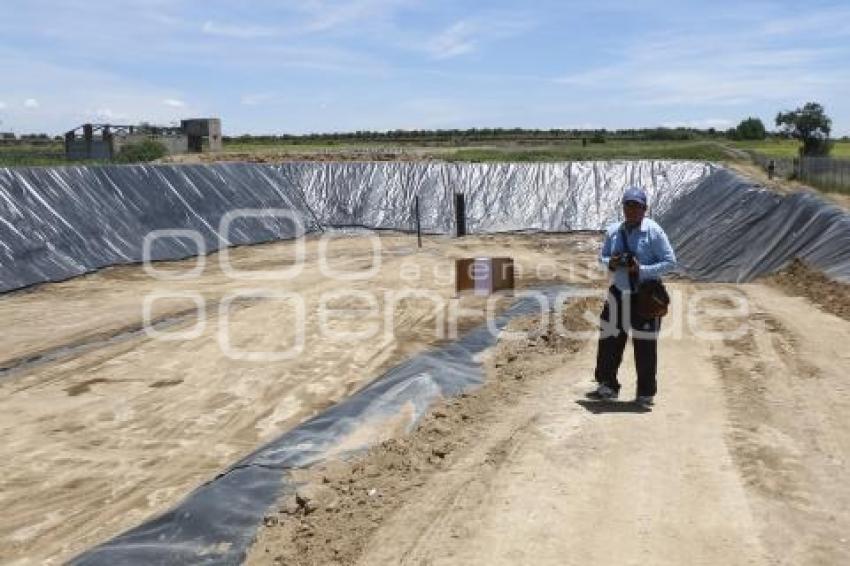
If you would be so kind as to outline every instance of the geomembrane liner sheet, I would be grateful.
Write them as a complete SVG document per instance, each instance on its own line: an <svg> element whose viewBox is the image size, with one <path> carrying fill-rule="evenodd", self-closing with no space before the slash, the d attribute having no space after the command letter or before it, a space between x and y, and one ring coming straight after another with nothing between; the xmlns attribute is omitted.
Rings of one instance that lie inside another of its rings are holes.
<svg viewBox="0 0 850 566"><path fill-rule="evenodd" d="M111 265L142 262L145 237L155 230L184 230L198 238L172 236L151 240L149 257L153 260L180 259L216 250L223 245L249 244L296 237L300 228L287 219L265 217L254 221L247 227L236 221L227 235L218 232L226 213L235 210L287 209L297 215L305 225L300 233L316 229L316 224L299 192L285 189L273 170L242 164L231 164L223 166L180 166L32 167L0 170L0 292L48 281L58 281Z"/></svg>
<svg viewBox="0 0 850 566"><path fill-rule="evenodd" d="M798 258L836 280L850 283L850 214L812 193L804 192L781 195L766 189L727 170L721 169L701 182L697 187L679 198L657 219L665 228L675 248L680 271L696 279L716 281L745 282L780 269L793 259Z"/></svg>
<svg viewBox="0 0 850 566"><path fill-rule="evenodd" d="M512 318L551 309L570 295L568 287L553 287L537 291L535 296L521 296L501 315L493 319L493 331L483 324L448 345L419 354L393 368L350 397L290 431L245 458L213 480L199 487L173 509L75 558L70 564L87 566L129 564L240 564L268 508L288 490L294 489L286 471L317 463L358 428L402 413L403 409L413 407L409 430L438 398L453 396L483 383L484 376L478 356L497 342L498 334Z"/></svg>
<svg viewBox="0 0 850 566"><path fill-rule="evenodd" d="M626 186L636 184L648 189L652 215L667 229L686 274L703 279L746 281L779 268L798 256L836 279L849 282L847 213L808 192L781 196L724 169L706 163L667 161L497 164L441 163L323 163L172 165L0 168L0 292L48 281L58 281L108 266L143 261L145 236L156 230L181 230L186 233L151 239L149 258L155 260L180 259L230 246L287 239L328 226L351 226L408 231L415 228L414 197L420 198L421 226L426 233L452 233L454 220L453 192L465 193L470 234L510 231L567 232L577 230L602 230L620 218L619 200ZM256 216L235 221L225 229L227 214L242 210ZM269 212L284 211L298 220L277 216Z"/></svg>
<svg viewBox="0 0 850 566"><path fill-rule="evenodd" d="M415 230L414 199L419 195L422 229L427 233L450 233L454 227L453 193L465 192L470 233L510 230L568 231L573 230L599 230L618 217L620 195L629 184L642 184L650 193L659 212L714 169L705 163L658 161L613 162L507 164L394 163L323 163L99 166L0 168L0 292L48 281L58 281L112 265L143 261L145 237L157 230L185 231L150 239L149 258L155 260L180 259L217 250L224 246L258 243L289 238L327 226L361 226L378 229ZM261 211L258 218L245 218L226 224L227 217L239 211ZM275 216L274 211L286 211L301 221L296 226L290 218Z"/></svg>

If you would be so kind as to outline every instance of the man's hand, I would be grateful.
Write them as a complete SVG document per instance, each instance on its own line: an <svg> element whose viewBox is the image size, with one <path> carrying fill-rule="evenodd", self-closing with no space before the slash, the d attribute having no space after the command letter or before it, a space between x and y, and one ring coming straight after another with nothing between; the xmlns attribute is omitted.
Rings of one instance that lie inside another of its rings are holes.
<svg viewBox="0 0 850 566"><path fill-rule="evenodd" d="M618 254L613 254L610 258L608 263L608 267L609 271L615 271L620 264L621 258L621 254L617 253Z"/></svg>
<svg viewBox="0 0 850 566"><path fill-rule="evenodd" d="M640 266L639 262L636 257L632 257L632 260L629 266L629 273L633 275L638 275L639 273Z"/></svg>

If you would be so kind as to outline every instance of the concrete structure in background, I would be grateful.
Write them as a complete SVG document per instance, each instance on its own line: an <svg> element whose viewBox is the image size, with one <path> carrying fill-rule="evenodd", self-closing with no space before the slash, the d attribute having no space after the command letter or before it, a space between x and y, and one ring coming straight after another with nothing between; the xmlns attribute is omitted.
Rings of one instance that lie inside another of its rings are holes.
<svg viewBox="0 0 850 566"><path fill-rule="evenodd" d="M78 160L91 159L110 160L120 152L122 147L148 140L156 141L164 146L168 154L178 154L191 152L220 151L222 147L221 120L216 118L181 120L181 127L166 127L145 125L84 124L65 133L65 152L68 159Z"/></svg>
<svg viewBox="0 0 850 566"><path fill-rule="evenodd" d="M204 139L207 143L207 151L214 152L222 150L221 120L216 118L204 118L202 119L189 119L181 121L181 128L188 138L188 150L191 152L204 152Z"/></svg>

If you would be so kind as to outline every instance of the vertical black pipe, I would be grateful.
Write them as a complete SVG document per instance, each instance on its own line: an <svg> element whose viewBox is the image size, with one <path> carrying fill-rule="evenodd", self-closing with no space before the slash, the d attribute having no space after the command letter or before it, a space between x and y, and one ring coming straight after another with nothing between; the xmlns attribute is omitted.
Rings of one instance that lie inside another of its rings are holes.
<svg viewBox="0 0 850 566"><path fill-rule="evenodd" d="M461 237L466 235L466 225L465 202L465 197L463 193L455 193L455 202L456 224L456 237Z"/></svg>

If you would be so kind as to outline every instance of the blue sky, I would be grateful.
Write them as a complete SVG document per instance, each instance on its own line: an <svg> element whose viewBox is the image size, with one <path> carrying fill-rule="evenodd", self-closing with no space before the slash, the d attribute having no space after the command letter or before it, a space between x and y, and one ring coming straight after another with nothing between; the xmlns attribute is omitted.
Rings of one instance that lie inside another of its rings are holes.
<svg viewBox="0 0 850 566"><path fill-rule="evenodd" d="M776 112L814 100L825 104L837 135L850 135L850 5L846 0L773 1L769 2L623 0L508 2L398 0L304 1L241 0L0 0L0 131L59 133L86 121L167 123L189 116L221 116L226 134L477 127L616 128L686 125L725 128L752 114L771 127Z"/></svg>

